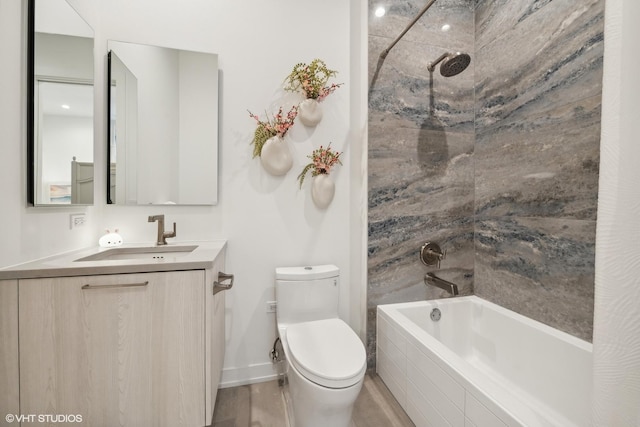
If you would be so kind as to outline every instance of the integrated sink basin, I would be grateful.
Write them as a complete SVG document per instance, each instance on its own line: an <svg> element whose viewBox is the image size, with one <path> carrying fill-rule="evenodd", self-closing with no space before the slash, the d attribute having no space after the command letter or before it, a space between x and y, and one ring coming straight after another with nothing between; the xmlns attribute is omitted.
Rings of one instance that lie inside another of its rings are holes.
<svg viewBox="0 0 640 427"><path fill-rule="evenodd" d="M171 259L186 256L192 253L199 245L185 245L177 246L169 245L167 246L143 247L117 247L109 249L81 258L74 260L74 262L91 261L135 260L156 260Z"/></svg>
<svg viewBox="0 0 640 427"><path fill-rule="evenodd" d="M196 270L211 270L216 268L217 257L224 252L227 243L224 239L206 241L202 240L170 242L166 245L158 245L151 242L144 242L126 243L120 246L110 247L93 246L47 257L8 267L0 268L0 280L86 276Z"/></svg>

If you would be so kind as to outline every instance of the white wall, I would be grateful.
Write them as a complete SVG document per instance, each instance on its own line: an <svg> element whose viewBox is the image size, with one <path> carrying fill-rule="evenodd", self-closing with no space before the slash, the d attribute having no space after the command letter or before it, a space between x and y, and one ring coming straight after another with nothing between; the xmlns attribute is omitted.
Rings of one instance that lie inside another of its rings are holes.
<svg viewBox="0 0 640 427"><path fill-rule="evenodd" d="M91 61L93 50L93 42L91 38L58 35L54 34L38 33L37 37L36 46L38 57L35 72L36 76L55 77L63 76L69 79L90 80L93 76L93 64Z"/></svg>
<svg viewBox="0 0 640 427"><path fill-rule="evenodd" d="M639 80L640 61L637 42L640 38L640 29L637 24L640 17L640 4L635 0L607 0L605 14L605 49L601 151L596 256L594 339L594 374L593 427L610 426L623 427L640 426L640 186L640 122Z"/></svg>
<svg viewBox="0 0 640 427"><path fill-rule="evenodd" d="M0 170L0 181L3 185L0 206L0 232L2 239L0 246L0 266L6 266L56 253L90 245L95 242L94 223L94 213L97 208L44 208L32 209L26 208L26 155L25 140L26 118L26 65L25 61L26 41L23 32L23 23L26 16L26 6L22 1L8 0L0 0L0 56L2 60L0 68L0 156L2 163ZM88 221L85 228L69 229L70 220L69 213L88 212Z"/></svg>
<svg viewBox="0 0 640 427"><path fill-rule="evenodd" d="M167 223L177 222L179 240L228 238L227 270L236 276L234 288L227 295L227 353L223 380L230 384L263 378L274 374L267 354L275 337L275 316L266 312L266 302L274 298L273 273L276 266L334 263L342 270L341 314L362 335L362 299L365 276L362 259L366 251L366 193L364 174L366 92L366 40L362 35L366 25L365 2L292 0L233 2L212 2L208 0L70 0L95 29L95 113L96 207L61 210L25 209L23 188L9 188L5 195L6 209L2 209L1 223L9 239L0 248L0 265L7 265L64 250L95 244L103 228L118 228L127 242L154 240L156 224L146 222L149 214L165 214ZM106 121L105 112L106 47L108 38L219 54L220 90L219 205L211 207L105 206ZM295 99L281 90L283 80L297 62L307 62L320 57L339 72L336 82L346 84L323 102L324 120L314 130L298 125L290 132L289 144L294 154L294 167L285 178L269 176L251 156L250 142L256 126L246 110L262 115L265 109L274 112L281 103ZM0 173L5 182L24 182L23 108L16 107L24 98L24 70L20 63L23 47L14 43L21 38L20 18L22 11L15 0L0 0L0 25L3 62L0 79L5 97L0 101L3 133L0 156L10 160ZM320 211L311 202L309 182L299 191L296 177L313 149L329 143L343 153L343 164L332 175L336 182L336 196L328 210ZM89 227L68 231L68 213L79 210L88 211Z"/></svg>
<svg viewBox="0 0 640 427"><path fill-rule="evenodd" d="M49 0L45 1L40 1L36 3L35 18L35 32L69 35L83 37L93 37L93 32L84 19L80 16L76 12L66 0Z"/></svg>

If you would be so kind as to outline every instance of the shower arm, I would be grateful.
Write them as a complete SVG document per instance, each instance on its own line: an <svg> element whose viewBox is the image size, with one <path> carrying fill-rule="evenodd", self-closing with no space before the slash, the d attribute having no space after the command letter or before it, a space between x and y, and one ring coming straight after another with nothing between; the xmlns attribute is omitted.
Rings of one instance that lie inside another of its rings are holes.
<svg viewBox="0 0 640 427"><path fill-rule="evenodd" d="M386 58L386 57L390 51L399 41L409 30L435 2L437 0L430 0L419 13L401 33L386 49L382 51L379 57L382 59Z"/></svg>
<svg viewBox="0 0 640 427"><path fill-rule="evenodd" d="M434 61L428 64L427 69L429 72L433 72L435 68L435 66L449 56L449 55L448 51L447 53L444 53Z"/></svg>

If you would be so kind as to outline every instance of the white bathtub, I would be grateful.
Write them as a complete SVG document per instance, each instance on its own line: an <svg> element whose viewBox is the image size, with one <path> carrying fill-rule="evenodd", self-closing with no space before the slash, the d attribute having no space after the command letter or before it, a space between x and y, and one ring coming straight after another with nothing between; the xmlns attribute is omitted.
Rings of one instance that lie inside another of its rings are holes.
<svg viewBox="0 0 640 427"><path fill-rule="evenodd" d="M519 426L533 427L544 426L581 427L588 426L591 412L592 345L584 341L474 296L447 299L383 305L377 308L377 372L413 421L418 426L486 427ZM430 314L435 307L441 311L441 320L431 321Z"/></svg>

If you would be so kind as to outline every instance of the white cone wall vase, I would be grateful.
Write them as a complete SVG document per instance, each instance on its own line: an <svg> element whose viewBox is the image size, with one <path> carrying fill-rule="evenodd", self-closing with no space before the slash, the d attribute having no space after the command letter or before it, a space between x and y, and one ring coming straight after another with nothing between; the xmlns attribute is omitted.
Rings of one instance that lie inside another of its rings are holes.
<svg viewBox="0 0 640 427"><path fill-rule="evenodd" d="M279 176L286 174L291 168L293 164L292 156L289 148L285 140L279 136L275 136L268 139L263 145L260 156L262 165L266 171L272 175Z"/></svg>
<svg viewBox="0 0 640 427"><path fill-rule="evenodd" d="M307 98L299 104L298 117L302 123L306 126L312 127L317 125L321 121L323 114L322 108L317 100L311 98Z"/></svg>
<svg viewBox="0 0 640 427"><path fill-rule="evenodd" d="M314 177L313 180L311 190L312 199L314 203L318 208L323 209L327 208L333 199L335 191L335 185L329 174L321 174Z"/></svg>

